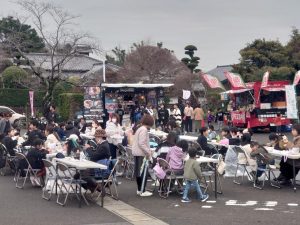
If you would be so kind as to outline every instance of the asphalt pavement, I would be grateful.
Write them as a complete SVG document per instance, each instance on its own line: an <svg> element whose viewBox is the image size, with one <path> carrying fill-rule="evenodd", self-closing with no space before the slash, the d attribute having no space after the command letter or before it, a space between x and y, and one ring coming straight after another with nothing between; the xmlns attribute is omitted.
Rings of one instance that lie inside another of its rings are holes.
<svg viewBox="0 0 300 225"><path fill-rule="evenodd" d="M212 190L207 191L210 195L208 202L204 203L197 201L195 194L191 195L192 203L180 203L181 196L176 193L172 193L168 199L161 199L156 191L152 197L141 197L136 195L136 185L134 181L129 180L122 178L118 178L122 183L118 186L120 201L125 203L168 224L177 225L189 224L232 225L248 224L299 225L300 201L300 187L295 193L291 186L283 187L279 189L269 186L267 182L263 190L255 189L246 178L244 183L240 185L234 184L232 178L221 178L223 193L215 200ZM122 218L103 208L96 204L93 204L79 208L76 199L69 201L65 207L57 205L54 199L50 201L46 201L41 198L41 189L32 187L29 183L23 190L15 188L12 176L0 177L0 225L35 225L107 225L111 224L120 225L130 224ZM268 134L255 134L253 138L261 142L266 142ZM150 181L148 188L153 188Z"/></svg>

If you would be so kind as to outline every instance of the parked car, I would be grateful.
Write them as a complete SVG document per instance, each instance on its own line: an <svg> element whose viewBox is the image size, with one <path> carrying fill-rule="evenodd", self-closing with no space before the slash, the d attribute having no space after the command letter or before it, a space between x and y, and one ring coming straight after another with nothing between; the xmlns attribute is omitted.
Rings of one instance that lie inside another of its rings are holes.
<svg viewBox="0 0 300 225"><path fill-rule="evenodd" d="M0 112L4 113L8 113L8 112L12 114L12 117L10 118L10 122L14 127L18 127L22 124L23 124L26 119L25 115L20 114L15 112L15 111L8 107L4 106L0 106Z"/></svg>

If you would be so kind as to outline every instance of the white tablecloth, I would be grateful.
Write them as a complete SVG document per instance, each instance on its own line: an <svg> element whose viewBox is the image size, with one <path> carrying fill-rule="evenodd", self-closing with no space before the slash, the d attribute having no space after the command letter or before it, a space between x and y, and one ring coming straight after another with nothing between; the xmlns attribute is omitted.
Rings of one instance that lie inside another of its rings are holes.
<svg viewBox="0 0 300 225"><path fill-rule="evenodd" d="M198 137L186 135L180 135L179 138L180 140L193 141L197 141Z"/></svg>
<svg viewBox="0 0 300 225"><path fill-rule="evenodd" d="M87 160L79 160L68 157L64 158L55 158L53 159L57 162L59 162L71 167L74 167L79 170L94 169L107 169L107 166L94 162Z"/></svg>

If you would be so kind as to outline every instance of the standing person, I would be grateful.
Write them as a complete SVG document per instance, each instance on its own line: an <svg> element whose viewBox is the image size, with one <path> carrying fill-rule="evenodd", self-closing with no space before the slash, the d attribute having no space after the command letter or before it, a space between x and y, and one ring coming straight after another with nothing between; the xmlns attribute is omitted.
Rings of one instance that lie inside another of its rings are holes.
<svg viewBox="0 0 300 225"><path fill-rule="evenodd" d="M223 126L224 117L224 113L221 108L218 108L216 115L216 118L215 119L218 125L218 130L221 130Z"/></svg>
<svg viewBox="0 0 300 225"><path fill-rule="evenodd" d="M192 132L192 123L193 109L190 104L191 103L187 103L185 109L184 107L184 112L185 128L186 132Z"/></svg>
<svg viewBox="0 0 300 225"><path fill-rule="evenodd" d="M208 126L211 125L214 120L214 116L211 112L210 109L207 113L207 118Z"/></svg>
<svg viewBox="0 0 300 225"><path fill-rule="evenodd" d="M198 179L201 179L202 176L199 164L196 160L197 149L192 148L188 151L189 157L184 166L184 177L186 185L185 186L183 196L181 202L186 203L192 202L191 201L188 197L189 191L193 185L196 190L198 199L204 202L209 198L209 194L203 194L203 193L199 184Z"/></svg>
<svg viewBox="0 0 300 225"><path fill-rule="evenodd" d="M121 104L119 104L118 107L117 111L116 109L116 114L119 116L120 124L122 127L123 117L125 113L123 109Z"/></svg>
<svg viewBox="0 0 300 225"><path fill-rule="evenodd" d="M279 135L281 134L281 124L282 126L281 119L281 114L279 113L277 113L277 115L274 122L275 122L276 130L276 134Z"/></svg>
<svg viewBox="0 0 300 225"><path fill-rule="evenodd" d="M107 121L105 132L106 130L107 139L110 147L111 157L112 159L116 159L117 157L117 145L122 143L122 141L124 137L124 132L119 122L119 118L118 114L114 113L113 114L112 113L109 121Z"/></svg>
<svg viewBox="0 0 300 225"><path fill-rule="evenodd" d="M152 116L154 115L154 112L152 108L152 105L149 103L146 107L144 111L145 111L146 114L148 114Z"/></svg>
<svg viewBox="0 0 300 225"><path fill-rule="evenodd" d="M194 125L195 123L195 131L196 133L200 131L200 129L202 126L202 122L204 119L204 113L203 109L202 109L200 104L199 103L195 109L194 108L193 114L195 122Z"/></svg>
<svg viewBox="0 0 300 225"><path fill-rule="evenodd" d="M152 107L153 113L154 123L155 127L158 126L158 110L154 107Z"/></svg>
<svg viewBox="0 0 300 225"><path fill-rule="evenodd" d="M182 123L182 118L180 109L179 109L177 104L175 104L174 107L173 111L171 113L172 117L173 116L178 127L180 128Z"/></svg>
<svg viewBox="0 0 300 225"><path fill-rule="evenodd" d="M169 119L169 113L167 109L164 108L166 107L162 104L161 103L160 109L158 111L158 121L159 125L161 125L163 129L167 123Z"/></svg>
<svg viewBox="0 0 300 225"><path fill-rule="evenodd" d="M56 111L56 107L53 105L51 105L49 109L49 111L46 118L47 118L48 123L57 123L58 121L58 117L59 119L58 113Z"/></svg>
<svg viewBox="0 0 300 225"><path fill-rule="evenodd" d="M137 186L137 195L144 197L150 196L153 194L152 193L145 190L146 185L147 181L147 177L145 180L143 184L143 178L147 172L144 165L145 165L145 157L148 161L151 157L152 153L150 147L150 143L148 129L149 129L154 125L154 121L153 117L147 114L145 114L141 120L141 126L135 131L134 135L134 139L132 149L132 154L134 155L135 165L135 171ZM144 186L141 185L144 184Z"/></svg>
<svg viewBox="0 0 300 225"><path fill-rule="evenodd" d="M5 137L11 129L12 128L9 120L11 118L12 114L10 113L4 113L3 116L0 121L0 134L3 134Z"/></svg>

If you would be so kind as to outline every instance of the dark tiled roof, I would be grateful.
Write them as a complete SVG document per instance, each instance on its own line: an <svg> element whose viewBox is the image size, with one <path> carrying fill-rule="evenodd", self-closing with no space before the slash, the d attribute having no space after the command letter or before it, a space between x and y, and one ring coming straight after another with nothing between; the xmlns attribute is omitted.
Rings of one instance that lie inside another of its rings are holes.
<svg viewBox="0 0 300 225"><path fill-rule="evenodd" d="M85 72L89 71L96 65L102 65L102 61L95 59L85 55L77 55L69 57L65 61L65 62L60 69L65 72L69 71L72 72ZM26 54L26 56L30 61L34 62L34 66L40 67L46 70L50 70L51 68L51 55L46 53L28 53L30 54ZM54 58L54 62L58 62L61 61L64 56L62 55L55 55Z"/></svg>
<svg viewBox="0 0 300 225"><path fill-rule="evenodd" d="M223 66L218 66L215 68L207 72L206 73L211 75L217 77L220 82L221 80L221 82L227 79L224 74L224 72L228 72L232 71L233 67L230 65L225 65Z"/></svg>

